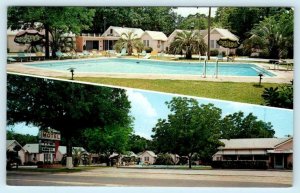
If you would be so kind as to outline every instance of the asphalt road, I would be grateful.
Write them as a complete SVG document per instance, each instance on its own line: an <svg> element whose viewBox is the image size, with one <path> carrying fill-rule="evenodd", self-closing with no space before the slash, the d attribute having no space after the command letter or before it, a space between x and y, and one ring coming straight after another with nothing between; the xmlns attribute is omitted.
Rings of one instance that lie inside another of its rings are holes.
<svg viewBox="0 0 300 193"><path fill-rule="evenodd" d="M7 185L26 186L111 186L130 186L169 187L290 187L292 183L292 172L264 171L237 171L209 170L207 171L183 170L178 171L174 170L142 169L99 168L97 169L81 172L71 173L48 173L26 172L7 172Z"/></svg>

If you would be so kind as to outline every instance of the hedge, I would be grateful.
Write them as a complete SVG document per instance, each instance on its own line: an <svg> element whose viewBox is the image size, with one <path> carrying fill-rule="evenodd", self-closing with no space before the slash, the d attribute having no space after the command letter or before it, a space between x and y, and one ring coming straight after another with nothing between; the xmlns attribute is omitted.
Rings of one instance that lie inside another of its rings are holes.
<svg viewBox="0 0 300 193"><path fill-rule="evenodd" d="M268 169L267 162L265 161L239 161L233 160L235 161L213 161L211 165L212 168L229 169Z"/></svg>

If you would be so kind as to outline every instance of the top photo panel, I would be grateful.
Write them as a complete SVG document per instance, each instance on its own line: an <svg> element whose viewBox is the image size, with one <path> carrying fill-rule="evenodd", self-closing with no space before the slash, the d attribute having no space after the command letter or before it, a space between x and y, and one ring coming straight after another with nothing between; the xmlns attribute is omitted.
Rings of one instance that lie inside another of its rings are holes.
<svg viewBox="0 0 300 193"><path fill-rule="evenodd" d="M294 35L294 9L290 7L36 7L15 7L8 7L7 14L7 71L17 73L103 84L123 87L134 88L177 94L233 101L293 109L293 80L294 64L293 57Z"/></svg>

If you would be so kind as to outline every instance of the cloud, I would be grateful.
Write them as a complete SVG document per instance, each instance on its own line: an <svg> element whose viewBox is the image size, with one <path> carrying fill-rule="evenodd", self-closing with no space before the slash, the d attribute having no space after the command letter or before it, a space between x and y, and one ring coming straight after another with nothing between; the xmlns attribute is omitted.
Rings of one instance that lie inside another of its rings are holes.
<svg viewBox="0 0 300 193"><path fill-rule="evenodd" d="M151 104L147 98L142 94L138 92L130 90L128 90L127 93L129 101L131 101L132 110L134 114L149 117L157 117L158 115L158 114L155 109Z"/></svg>

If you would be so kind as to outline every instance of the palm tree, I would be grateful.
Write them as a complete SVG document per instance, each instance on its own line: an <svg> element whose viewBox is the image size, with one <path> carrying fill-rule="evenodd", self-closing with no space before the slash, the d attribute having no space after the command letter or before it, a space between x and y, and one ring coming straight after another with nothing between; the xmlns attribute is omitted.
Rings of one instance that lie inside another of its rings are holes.
<svg viewBox="0 0 300 193"><path fill-rule="evenodd" d="M170 46L170 52L175 54L177 53L181 53L183 50L185 53L185 58L187 59L191 59L193 53L199 53L199 51L202 55L206 50L207 45L205 43L203 39L203 36L197 31L181 31L183 32L179 32Z"/></svg>
<svg viewBox="0 0 300 193"><path fill-rule="evenodd" d="M140 51L142 50L144 46L140 38L138 38L136 34L134 34L131 30L130 32L121 34L121 38L118 40L114 46L114 49L118 51L119 51L124 48L126 48L127 52L129 56L132 55L133 51L133 49L138 49L136 50Z"/></svg>
<svg viewBox="0 0 300 193"><path fill-rule="evenodd" d="M287 49L291 46L293 37L290 32L292 27L286 22L283 23L279 21L274 17L268 17L270 18L266 18L254 27L251 31L252 37L253 37L261 41L267 50L270 58L282 58L286 56L288 51Z"/></svg>

